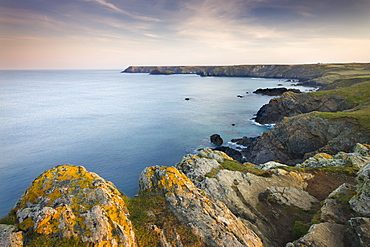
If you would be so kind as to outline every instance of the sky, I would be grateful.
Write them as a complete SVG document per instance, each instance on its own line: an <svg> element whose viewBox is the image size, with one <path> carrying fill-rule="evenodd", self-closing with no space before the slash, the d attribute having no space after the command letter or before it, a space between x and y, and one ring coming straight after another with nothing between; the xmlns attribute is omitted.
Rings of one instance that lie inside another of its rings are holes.
<svg viewBox="0 0 370 247"><path fill-rule="evenodd" d="M123 69L130 65L225 65L248 64L294 64L326 62L370 62L370 0L365 0L0 0L0 69Z"/></svg>

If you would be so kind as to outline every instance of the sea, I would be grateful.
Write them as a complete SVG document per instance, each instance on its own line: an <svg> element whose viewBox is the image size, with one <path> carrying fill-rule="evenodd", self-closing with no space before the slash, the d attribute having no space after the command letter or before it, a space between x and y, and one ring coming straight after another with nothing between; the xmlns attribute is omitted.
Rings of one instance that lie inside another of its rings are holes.
<svg viewBox="0 0 370 247"><path fill-rule="evenodd" d="M172 166L181 161L184 155L190 153L195 154L199 148L214 147L208 138L213 134L220 134L226 145L232 146L231 139L246 136L257 136L268 130L268 126L259 125L251 120L261 106L267 103L272 97L251 93L258 88L279 87L298 88L306 92L313 88L292 86L287 80L255 78L221 77L201 77L194 74L178 75L157 75L121 73L117 70L1 70L0 78L0 217L6 216L9 211L36 177L46 170L58 165L65 164L79 165L113 183L128 196L133 197L138 191L138 181L141 171L147 166Z"/></svg>

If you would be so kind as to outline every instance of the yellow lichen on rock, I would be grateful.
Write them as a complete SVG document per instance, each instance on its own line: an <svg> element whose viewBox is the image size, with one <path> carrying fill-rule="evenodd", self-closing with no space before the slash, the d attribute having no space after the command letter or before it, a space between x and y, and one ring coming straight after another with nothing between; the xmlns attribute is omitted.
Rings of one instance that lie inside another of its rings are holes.
<svg viewBox="0 0 370 247"><path fill-rule="evenodd" d="M17 203L15 209L19 223L19 228L22 230L32 229L36 232L42 234L51 234L62 237L80 237L83 242L97 246L136 246L136 241L130 220L128 218L128 211L119 191L115 187L112 183L106 181L95 173L88 172L83 166L62 165L46 171L34 180L32 184Z"/></svg>
<svg viewBox="0 0 370 247"><path fill-rule="evenodd" d="M333 159L333 156L325 153L319 153L315 155L314 158L319 159L324 159L322 158L327 159Z"/></svg>

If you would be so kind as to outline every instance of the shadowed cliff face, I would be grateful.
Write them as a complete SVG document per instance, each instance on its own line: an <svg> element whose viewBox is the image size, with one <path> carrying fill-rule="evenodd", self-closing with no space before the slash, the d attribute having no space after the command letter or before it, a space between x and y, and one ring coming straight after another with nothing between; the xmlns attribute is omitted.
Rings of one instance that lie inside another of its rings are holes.
<svg viewBox="0 0 370 247"><path fill-rule="evenodd" d="M270 124L279 122L285 117L289 117L304 113L308 113L313 111L328 112L334 112L346 110L350 108L350 106L343 97L339 96L331 95L316 95L308 93L299 94L291 92L286 92L280 97L271 99L269 103L261 107L257 113L255 120L261 124Z"/></svg>
<svg viewBox="0 0 370 247"><path fill-rule="evenodd" d="M251 146L249 150L246 154L250 162L259 164L264 162L277 160L294 164L319 152L325 152L331 154L335 154L340 151L349 152L354 148L357 142L368 143L370 140L370 136L368 132L361 129L360 124L353 119L349 118L326 119L319 116L316 112L314 112L283 119L275 128L259 137Z"/></svg>

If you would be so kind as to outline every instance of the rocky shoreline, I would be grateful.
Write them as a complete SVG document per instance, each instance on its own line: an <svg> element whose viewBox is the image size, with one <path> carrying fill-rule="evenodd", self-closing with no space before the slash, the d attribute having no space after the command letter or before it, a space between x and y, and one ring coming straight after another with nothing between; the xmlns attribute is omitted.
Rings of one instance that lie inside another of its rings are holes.
<svg viewBox="0 0 370 247"><path fill-rule="evenodd" d="M248 148L237 151L220 146L219 150L203 149L196 155L185 155L181 161L172 167L149 166L140 174L138 195L130 200L111 183L94 173L88 172L83 166L61 165L46 171L36 178L16 204L7 217L0 220L0 246L268 246L275 247L314 246L345 247L370 246L370 104L369 100L370 80L344 78L337 80L326 73L334 70L339 73L344 66L358 71L360 65L356 64L341 65L283 66L251 66L163 67L129 67L126 72L149 71L157 69L157 73L196 73L209 76L239 76L285 76L289 74L288 78L314 80L317 85L330 87L330 90L307 93L284 92L279 98L274 98L257 113L256 122L277 124L273 129L256 138L244 137L234 141ZM213 135L213 142L222 145L221 136ZM244 156L248 161L238 162ZM300 76L293 76L300 71Z"/></svg>
<svg viewBox="0 0 370 247"><path fill-rule="evenodd" d="M209 149L202 150L196 155L187 155L173 167L165 167L155 166L146 168L141 174L139 182L140 188L138 196L132 199L127 198L111 183L80 166L64 165L58 166L46 171L34 180L10 213L8 219L12 218L13 222L4 223L3 218L0 225L0 246L52 246L52 240L58 242L69 241L67 246L286 246L328 246L343 247L368 246L370 238L370 186L370 145L357 144L352 154L341 152L334 156L321 153L294 167L275 162L269 162L258 165L239 163L222 152ZM170 219L176 223L167 223Z"/></svg>

